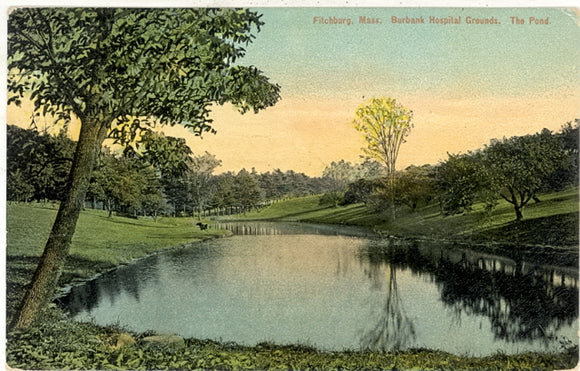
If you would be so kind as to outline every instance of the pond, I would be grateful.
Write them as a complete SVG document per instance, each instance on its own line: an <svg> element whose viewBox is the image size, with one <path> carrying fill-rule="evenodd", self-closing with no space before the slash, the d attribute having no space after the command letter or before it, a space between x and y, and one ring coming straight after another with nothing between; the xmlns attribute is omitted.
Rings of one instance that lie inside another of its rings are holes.
<svg viewBox="0 0 580 371"><path fill-rule="evenodd" d="M153 330L159 333L176 333L184 337L230 341L246 345L255 345L261 342L310 345L325 350L363 349L386 350L422 347L478 356L502 352L511 354L530 350L559 351L564 343L578 343L578 270L574 268L537 265L442 244L370 237L360 229L309 225L300 223L232 223L219 226L232 230L235 236L203 242L154 255L108 273L81 286L75 287L58 302L78 320L90 320L100 324L118 324L135 331Z"/></svg>

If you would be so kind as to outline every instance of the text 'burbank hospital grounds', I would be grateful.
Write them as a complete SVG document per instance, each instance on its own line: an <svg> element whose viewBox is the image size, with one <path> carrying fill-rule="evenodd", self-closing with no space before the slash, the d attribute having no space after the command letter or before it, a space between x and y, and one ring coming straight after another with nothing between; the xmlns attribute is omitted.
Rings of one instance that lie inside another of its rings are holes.
<svg viewBox="0 0 580 371"><path fill-rule="evenodd" d="M394 16L390 16L390 23L395 24L426 24L449 25L465 24L486 25L498 25L502 22L495 16L490 17L452 16L443 17L427 16L412 17L406 16L402 17ZM313 19L313 24L328 25L345 25L349 26L353 24L353 20L351 17L321 16L315 16ZM523 25L523 24L544 25L550 24L549 18L540 18L532 17L522 18L515 16L511 16L508 20L510 24ZM383 23L381 18L362 16L358 16L358 24L381 24Z"/></svg>

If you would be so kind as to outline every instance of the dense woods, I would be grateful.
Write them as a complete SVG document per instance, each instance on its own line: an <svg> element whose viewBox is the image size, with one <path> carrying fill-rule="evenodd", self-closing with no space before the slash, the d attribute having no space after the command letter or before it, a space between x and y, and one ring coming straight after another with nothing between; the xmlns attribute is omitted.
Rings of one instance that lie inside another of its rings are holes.
<svg viewBox="0 0 580 371"><path fill-rule="evenodd" d="M330 177L310 177L302 173L277 169L264 173L243 169L237 172L214 173L222 162L210 153L194 155L188 147L183 145L164 146L164 159L160 156L153 141L175 142L180 139L163 136L158 136L150 141L138 152L133 150L115 151L106 147L100 154L93 172L85 201L85 207L105 209L111 213L133 217L140 216L155 217L159 215L188 216L213 213L222 215L247 211L285 198L324 193L334 188L339 179ZM7 132L10 147L8 153L8 201L37 202L59 201L65 189L65 182L70 166L75 143L64 134L52 135L9 125Z"/></svg>

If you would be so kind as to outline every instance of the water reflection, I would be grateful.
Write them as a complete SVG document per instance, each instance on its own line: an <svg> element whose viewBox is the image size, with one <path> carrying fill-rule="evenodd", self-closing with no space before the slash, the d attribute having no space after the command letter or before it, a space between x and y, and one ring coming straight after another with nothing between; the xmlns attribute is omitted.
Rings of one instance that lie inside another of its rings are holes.
<svg viewBox="0 0 580 371"><path fill-rule="evenodd" d="M142 287L151 281L155 282L159 280L157 269L159 256L153 255L135 264L122 266L105 274L87 282L81 286L72 287L68 294L56 300L57 304L64 308L73 316L83 313L89 313L104 301L114 305L118 298L122 295L128 296L138 303L140 299Z"/></svg>
<svg viewBox="0 0 580 371"><path fill-rule="evenodd" d="M379 264L374 264L369 272L369 276L375 288L385 292L382 306L375 325L362 336L361 341L361 346L366 349L381 350L402 349L415 342L416 338L415 326L413 322L406 313L397 284L397 269L394 264L387 264L386 268L386 279L387 287L383 290L380 288L382 280L377 278L384 273Z"/></svg>
<svg viewBox="0 0 580 371"><path fill-rule="evenodd" d="M314 224L295 222L286 222L282 223L278 222L222 222L215 224L215 228L228 230L237 235L252 235L256 236L275 235L310 234L314 235L345 236L371 237L375 234L367 230L369 229L353 226L341 226Z"/></svg>
<svg viewBox="0 0 580 371"><path fill-rule="evenodd" d="M365 231L294 223L231 223L226 226L238 236L196 244L191 247L169 251L121 268L74 289L60 301L78 319L94 318L100 324L119 323L137 331L175 332L187 337L221 339L251 345L265 340L281 343L293 343L301 341L327 349L361 349L386 350L419 347L438 348L455 353L490 354L500 349L506 352L553 349L557 337L564 336L576 343L578 308L577 269L535 264L434 243L360 237Z"/></svg>
<svg viewBox="0 0 580 371"><path fill-rule="evenodd" d="M555 340L558 331L564 326L571 326L578 316L578 301L577 272L571 268L542 266L479 253L471 251L438 247L432 244L404 243L391 240L385 243L370 243L360 259L368 260L372 266L385 267L392 272L398 269L410 269L414 275L423 276L428 275L430 280L436 283L443 303L458 318L462 318L462 313L469 316L484 315L490 319L492 329L495 338L513 343L523 341L541 340L546 343ZM397 304L391 304L390 297L385 308L384 318L396 318L399 325L407 324L406 336L413 335L413 327L409 320L405 318ZM389 281L394 290L390 289L398 298L395 274L391 274ZM373 332L379 333L388 331L390 324L386 323ZM381 269L373 269L369 273L379 272Z"/></svg>

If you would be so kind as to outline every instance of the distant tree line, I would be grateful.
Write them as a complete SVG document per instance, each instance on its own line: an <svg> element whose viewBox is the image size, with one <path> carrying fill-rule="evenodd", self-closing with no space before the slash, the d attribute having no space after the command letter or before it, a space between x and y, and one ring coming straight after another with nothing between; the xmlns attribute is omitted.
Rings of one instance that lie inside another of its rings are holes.
<svg viewBox="0 0 580 371"><path fill-rule="evenodd" d="M448 158L436 165L410 166L403 170L395 172L394 181L385 175L378 177L363 177L343 183L338 203L343 205L359 203L363 203L381 212L392 206L406 207L414 211L419 207L434 203L439 205L441 213L445 215L452 215L471 211L475 203L482 203L487 211L491 212L497 205L499 200L503 199L512 205L516 220L523 219L523 208L531 201L540 202L538 194L542 192L556 191L578 185L578 129L580 122L577 118L574 123L566 123L557 134L545 129L535 134L493 140L487 145L480 149L461 154L448 154ZM337 197L334 191L331 197Z"/></svg>
<svg viewBox="0 0 580 371"><path fill-rule="evenodd" d="M101 152L92 175L85 201L85 207L100 208L116 214L133 217L137 216L180 215L186 216L210 214L227 214L245 212L287 198L324 193L336 189L339 179L330 177L312 177L290 170L285 172L279 169L263 173L243 169L236 173L230 171L215 176L214 172L222 162L209 153L194 155L182 138L174 138L150 131L144 131L138 146L128 146L121 152L115 152L106 147ZM7 130L7 201L59 201L65 191L66 178L71 166L73 153L76 143L68 138L65 131L55 135L8 125Z"/></svg>
<svg viewBox="0 0 580 371"><path fill-rule="evenodd" d="M85 199L88 206L127 216L191 215L220 215L244 212L287 198L323 193L319 203L329 206L363 203L379 212L394 206L413 210L437 202L442 214L452 215L471 211L475 203L482 203L490 213L501 198L512 204L517 221L523 218L523 209L530 201L539 202L538 193L565 189L578 184L578 130L580 119L573 124L568 122L557 134L545 129L535 134L493 140L481 149L461 154L451 154L437 165L412 165L401 171L396 171L392 180L378 161L368 160L356 165L342 160L333 162L325 168L321 177L311 177L291 170L283 172L279 169L259 174L255 169L213 174L222 163L212 154L193 155L183 139L152 132L144 133L139 149L130 146L117 154L106 148L100 155ZM64 131L54 135L8 125L7 130L7 201L58 201L64 193L65 181L71 165L75 142L69 139Z"/></svg>

